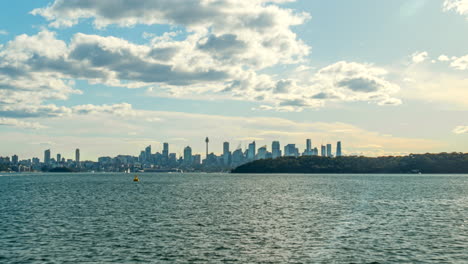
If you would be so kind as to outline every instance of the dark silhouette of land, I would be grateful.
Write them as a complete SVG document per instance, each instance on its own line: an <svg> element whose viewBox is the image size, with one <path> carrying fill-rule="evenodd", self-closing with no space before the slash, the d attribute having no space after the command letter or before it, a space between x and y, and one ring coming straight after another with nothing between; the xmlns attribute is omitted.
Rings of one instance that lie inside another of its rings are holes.
<svg viewBox="0 0 468 264"><path fill-rule="evenodd" d="M316 156L286 157L271 159L257 160L240 166L232 170L232 173L468 173L468 153L448 153L428 154L411 154L407 156L366 157L360 156L345 156L333 158Z"/></svg>

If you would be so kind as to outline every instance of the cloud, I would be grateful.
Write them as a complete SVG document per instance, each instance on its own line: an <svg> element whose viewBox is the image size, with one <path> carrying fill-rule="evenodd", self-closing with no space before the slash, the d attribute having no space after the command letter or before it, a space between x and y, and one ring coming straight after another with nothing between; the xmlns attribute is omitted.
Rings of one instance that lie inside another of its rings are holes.
<svg viewBox="0 0 468 264"><path fill-rule="evenodd" d="M37 129L46 128L46 127L36 122L29 122L12 118L0 118L0 126L10 126L20 128L33 129Z"/></svg>
<svg viewBox="0 0 468 264"><path fill-rule="evenodd" d="M444 11L454 11L457 13L461 15L468 15L468 0L445 0L444 3Z"/></svg>
<svg viewBox="0 0 468 264"><path fill-rule="evenodd" d="M0 30L0 35L8 35L9 34L8 31L4 30Z"/></svg>
<svg viewBox="0 0 468 264"><path fill-rule="evenodd" d="M453 58L451 63L450 66L455 69L460 70L468 70L468 55L467 55L457 58L458 57Z"/></svg>
<svg viewBox="0 0 468 264"><path fill-rule="evenodd" d="M425 61L428 57L428 53L426 52L417 52L413 54L412 54L411 58L413 63L420 63Z"/></svg>
<svg viewBox="0 0 468 264"><path fill-rule="evenodd" d="M458 134L468 134L468 126L457 126L453 131L453 133Z"/></svg>
<svg viewBox="0 0 468 264"><path fill-rule="evenodd" d="M439 61L443 62L447 61L450 61L450 58L448 56L444 55L440 55L438 58Z"/></svg>

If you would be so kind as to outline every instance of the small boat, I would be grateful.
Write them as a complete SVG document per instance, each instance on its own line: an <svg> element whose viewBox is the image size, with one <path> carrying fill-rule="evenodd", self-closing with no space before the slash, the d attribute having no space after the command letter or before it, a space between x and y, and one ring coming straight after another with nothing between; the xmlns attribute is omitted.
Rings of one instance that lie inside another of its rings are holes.
<svg viewBox="0 0 468 264"><path fill-rule="evenodd" d="M137 175L136 174L133 180L135 182L139 182L139 179Z"/></svg>

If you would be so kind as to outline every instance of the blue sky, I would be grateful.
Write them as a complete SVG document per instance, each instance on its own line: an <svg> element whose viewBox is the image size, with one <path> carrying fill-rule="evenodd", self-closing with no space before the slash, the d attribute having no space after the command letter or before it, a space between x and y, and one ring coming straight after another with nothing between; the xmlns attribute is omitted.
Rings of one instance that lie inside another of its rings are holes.
<svg viewBox="0 0 468 264"><path fill-rule="evenodd" d="M58 0L0 2L0 135L6 140L2 142L0 155L19 154L23 159L41 155L44 149L51 148L53 152L71 156L76 147L81 148L84 158L95 159L101 155L136 154L149 143L158 151L163 142L170 142L172 152L181 153L185 145L191 145L196 152L203 152L203 138L210 135L213 151L220 153L222 141L230 141L233 148L246 145L251 140L270 146L272 140L280 140L282 144L297 143L302 149L306 138L311 138L314 146L341 140L346 154L385 155L427 152L464 151L468 150L468 15L468 0L342 1L276 1L256 0L248 3L230 0L210 1L122 1L118 4L112 1Z"/></svg>

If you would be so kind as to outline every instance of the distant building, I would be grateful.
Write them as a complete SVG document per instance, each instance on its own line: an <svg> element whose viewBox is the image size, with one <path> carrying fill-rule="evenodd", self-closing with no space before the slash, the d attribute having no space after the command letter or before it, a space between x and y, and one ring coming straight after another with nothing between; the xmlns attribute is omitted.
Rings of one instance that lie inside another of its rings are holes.
<svg viewBox="0 0 468 264"><path fill-rule="evenodd" d="M289 157L297 157L299 156L299 152L295 145L296 144L289 144L284 147L284 156Z"/></svg>
<svg viewBox="0 0 468 264"><path fill-rule="evenodd" d="M268 152L267 150L267 146L264 146L258 149L257 159L266 159L267 157Z"/></svg>
<svg viewBox="0 0 468 264"><path fill-rule="evenodd" d="M80 163L80 150L78 149L76 149L75 154L75 161L77 164L78 166Z"/></svg>
<svg viewBox="0 0 468 264"><path fill-rule="evenodd" d="M150 163L151 163L151 146L148 146L145 148L144 155L145 153L144 157L143 162Z"/></svg>
<svg viewBox="0 0 468 264"><path fill-rule="evenodd" d="M44 162L46 165L50 165L51 161L51 153L50 149L46 150L45 149L44 156Z"/></svg>
<svg viewBox="0 0 468 264"><path fill-rule="evenodd" d="M229 142L224 142L223 145L223 159L224 165L229 166L231 163L231 154L230 149Z"/></svg>
<svg viewBox="0 0 468 264"><path fill-rule="evenodd" d="M326 146L322 145L321 146L321 155L322 157L326 157Z"/></svg>
<svg viewBox="0 0 468 264"><path fill-rule="evenodd" d="M19 159L17 155L13 155L12 158L12 164L14 165L18 165Z"/></svg>
<svg viewBox="0 0 468 264"><path fill-rule="evenodd" d="M192 150L190 146L188 146L184 148L184 155L183 162L187 165L192 165L193 161L192 156Z"/></svg>
<svg viewBox="0 0 468 264"><path fill-rule="evenodd" d="M313 154L311 139L307 139L306 142L306 148L303 153L303 156L312 156Z"/></svg>
<svg viewBox="0 0 468 264"><path fill-rule="evenodd" d="M243 152L242 149L236 149L232 154L232 162L231 164L233 167L238 166L244 163L245 157Z"/></svg>
<svg viewBox="0 0 468 264"><path fill-rule="evenodd" d="M200 165L201 163L201 155L199 154L195 154L197 155L193 155L193 165Z"/></svg>
<svg viewBox="0 0 468 264"><path fill-rule="evenodd" d="M163 149L162 153L163 157L167 159L169 156L169 143L163 143Z"/></svg>
<svg viewBox="0 0 468 264"><path fill-rule="evenodd" d="M336 157L341 157L342 155L342 150L341 141L338 141L337 144L336 153Z"/></svg>
<svg viewBox="0 0 468 264"><path fill-rule="evenodd" d="M327 144L326 147L327 158L328 157L332 157L332 146L331 144Z"/></svg>
<svg viewBox="0 0 468 264"><path fill-rule="evenodd" d="M282 154L280 148L280 142L278 141L273 141L272 144L272 158L275 159L281 157Z"/></svg>
<svg viewBox="0 0 468 264"><path fill-rule="evenodd" d="M61 154L57 154L56 157L57 163L60 163L62 159L61 156Z"/></svg>
<svg viewBox="0 0 468 264"><path fill-rule="evenodd" d="M207 136L205 140L206 146L206 160L208 158L209 152L209 139Z"/></svg>
<svg viewBox="0 0 468 264"><path fill-rule="evenodd" d="M247 159L250 160L254 160L256 155L256 144L254 140L253 142L249 144L248 148L248 152Z"/></svg>

